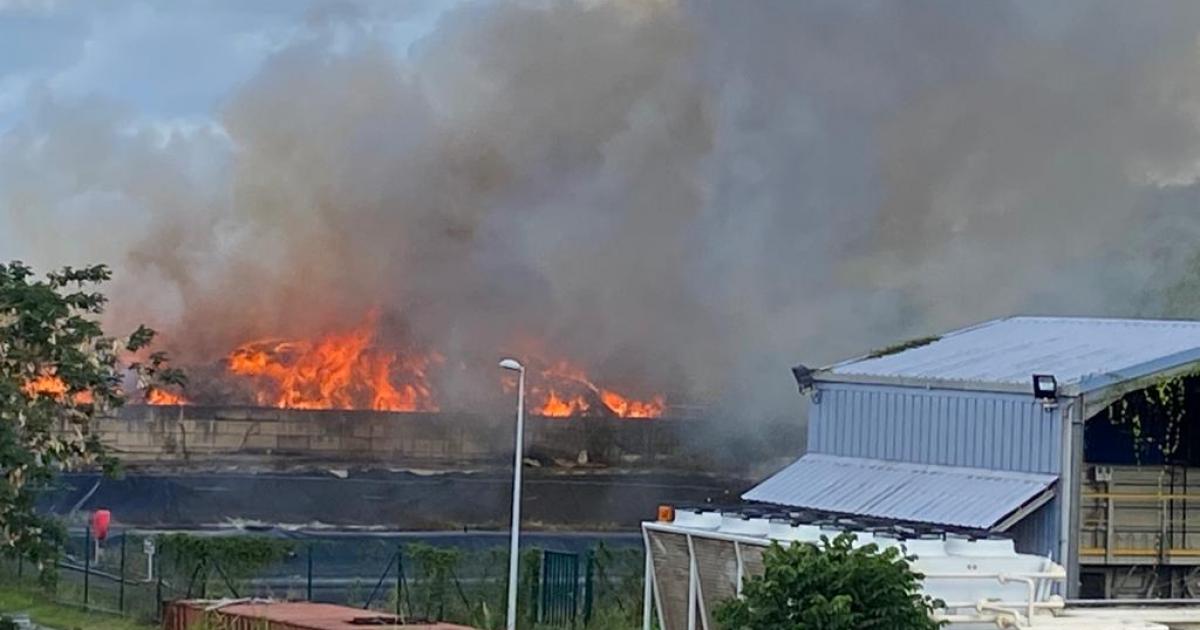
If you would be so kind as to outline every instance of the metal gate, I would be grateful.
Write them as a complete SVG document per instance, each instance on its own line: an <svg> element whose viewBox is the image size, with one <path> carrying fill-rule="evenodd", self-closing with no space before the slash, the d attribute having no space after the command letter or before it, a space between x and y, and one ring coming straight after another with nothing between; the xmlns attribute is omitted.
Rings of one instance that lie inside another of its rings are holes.
<svg viewBox="0 0 1200 630"><path fill-rule="evenodd" d="M540 590L538 601L538 623L554 625L573 625L578 617L580 600L580 559L578 555L551 551L542 551Z"/></svg>

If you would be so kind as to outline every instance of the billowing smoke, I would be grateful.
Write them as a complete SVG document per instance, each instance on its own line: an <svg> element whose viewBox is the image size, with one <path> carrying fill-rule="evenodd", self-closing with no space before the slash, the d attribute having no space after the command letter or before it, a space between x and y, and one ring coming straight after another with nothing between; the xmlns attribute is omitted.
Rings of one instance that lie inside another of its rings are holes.
<svg viewBox="0 0 1200 630"><path fill-rule="evenodd" d="M112 315L116 324L150 320L185 363L208 364L249 338L304 336L359 322L372 307L383 308L390 344L441 353L448 359L447 394L469 402L483 386L467 365L489 370L501 352L572 358L609 383L667 393L673 402L714 404L747 420L793 414L799 406L786 368L798 361L816 364L909 336L1017 312L1122 315L1158 315L1193 252L1200 219L1194 203L1200 166L1200 6L1193 3L760 2L472 2L450 11L403 56L389 46L375 14L345 6L311 13L307 23L214 113L214 122L158 128L116 104L34 90L28 116L0 138L0 246L40 266L107 260L119 270Z"/></svg>

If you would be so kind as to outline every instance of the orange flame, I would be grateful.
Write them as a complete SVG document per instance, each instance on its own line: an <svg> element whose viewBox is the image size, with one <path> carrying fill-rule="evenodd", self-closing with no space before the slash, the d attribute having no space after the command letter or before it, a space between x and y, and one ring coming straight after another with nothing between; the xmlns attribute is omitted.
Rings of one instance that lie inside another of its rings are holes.
<svg viewBox="0 0 1200 630"><path fill-rule="evenodd" d="M24 384L24 389L29 396L36 396L40 395L57 398L64 396L68 390L67 384L58 376L50 374L44 374ZM181 394L155 387L148 390L146 394L146 402L151 405L181 405L188 404L187 399ZM77 404L90 404L94 402L94 397L91 391L84 390L71 395L72 401Z"/></svg>
<svg viewBox="0 0 1200 630"><path fill-rule="evenodd" d="M189 402L186 397L179 393L175 393L158 387L155 387L148 390L146 397L147 404L152 405L187 405Z"/></svg>
<svg viewBox="0 0 1200 630"><path fill-rule="evenodd" d="M589 409L590 405L580 396L576 396L568 400L562 400L554 389L550 389L547 399L540 407L537 412L541 415L551 417L569 417L583 414Z"/></svg>
<svg viewBox="0 0 1200 630"><path fill-rule="evenodd" d="M656 418L662 416L666 408L665 396L659 393L646 400L633 399L608 388L601 388L589 379L583 370L565 361L560 362L540 371L541 383L532 385L530 392L535 413L543 416L561 418L585 415L612 415L623 418Z"/></svg>
<svg viewBox="0 0 1200 630"><path fill-rule="evenodd" d="M374 344L378 312L373 310L362 325L348 331L329 334L315 341L274 339L251 342L238 347L228 356L228 369L233 374L254 377L256 399L259 404L302 409L365 408L390 411L434 411L438 409L426 375L430 366L444 361L438 354L403 356L376 348Z"/></svg>
<svg viewBox="0 0 1200 630"><path fill-rule="evenodd" d="M67 384L55 375L43 374L25 384L24 389L27 394L31 396L43 395L53 397L63 396L67 391Z"/></svg>
<svg viewBox="0 0 1200 630"><path fill-rule="evenodd" d="M23 385L26 394L32 397L41 396L60 398L68 392L68 385L60 378L53 374L43 374ZM73 403L86 405L93 402L93 394L89 391L81 391L70 396Z"/></svg>
<svg viewBox="0 0 1200 630"><path fill-rule="evenodd" d="M601 397L605 405L611 409L618 416L624 418L654 418L661 417L666 407L665 396L657 394L648 400L639 400L628 398L610 390L601 390Z"/></svg>

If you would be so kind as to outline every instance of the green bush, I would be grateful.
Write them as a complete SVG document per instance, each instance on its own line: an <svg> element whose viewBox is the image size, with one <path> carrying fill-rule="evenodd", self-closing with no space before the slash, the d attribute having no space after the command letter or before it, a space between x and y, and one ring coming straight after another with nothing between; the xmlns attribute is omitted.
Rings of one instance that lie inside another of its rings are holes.
<svg viewBox="0 0 1200 630"><path fill-rule="evenodd" d="M454 548L436 547L422 543L412 543L405 546L405 555L416 563L425 578L418 587L414 587L415 595L413 604L419 612L419 618L436 621L447 619L447 603L454 607L458 602L449 600L459 598L465 606L469 607L455 571L463 559L462 551Z"/></svg>
<svg viewBox="0 0 1200 630"><path fill-rule="evenodd" d="M285 559L293 550L295 545L292 541L264 536L247 535L227 536L207 536L178 533L160 537L158 543L165 561L163 567L167 574L162 576L181 586L186 585L189 597L197 595L191 592L193 588L198 589L199 596L207 596L209 584L215 587L214 592L229 590L231 596L234 584L258 575L266 568Z"/></svg>
<svg viewBox="0 0 1200 630"><path fill-rule="evenodd" d="M932 620L931 612L944 604L920 593L921 574L915 572L896 548L881 551L873 544L854 549L852 534L842 534L831 541L823 537L820 545L795 543L787 548L776 544L764 552L764 573L745 578L742 597L729 600L719 606L715 614L721 627L730 630L934 630L944 624Z"/></svg>

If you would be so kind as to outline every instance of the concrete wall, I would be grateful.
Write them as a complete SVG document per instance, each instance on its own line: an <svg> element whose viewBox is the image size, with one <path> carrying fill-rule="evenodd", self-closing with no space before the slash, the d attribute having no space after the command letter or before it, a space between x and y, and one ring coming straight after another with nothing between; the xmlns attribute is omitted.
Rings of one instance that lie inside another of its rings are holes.
<svg viewBox="0 0 1200 630"><path fill-rule="evenodd" d="M389 412L190 406L137 406L121 409L117 417L97 420L93 427L103 441L127 462L178 462L250 455L260 461L282 460L384 461L400 465L440 465L502 463L512 457L513 418L449 413L393 413ZM679 438L684 420L553 419L534 416L527 419L527 451L531 457L549 462L555 458L577 462L581 452L586 451L589 461L628 465L663 464L682 457Z"/></svg>

